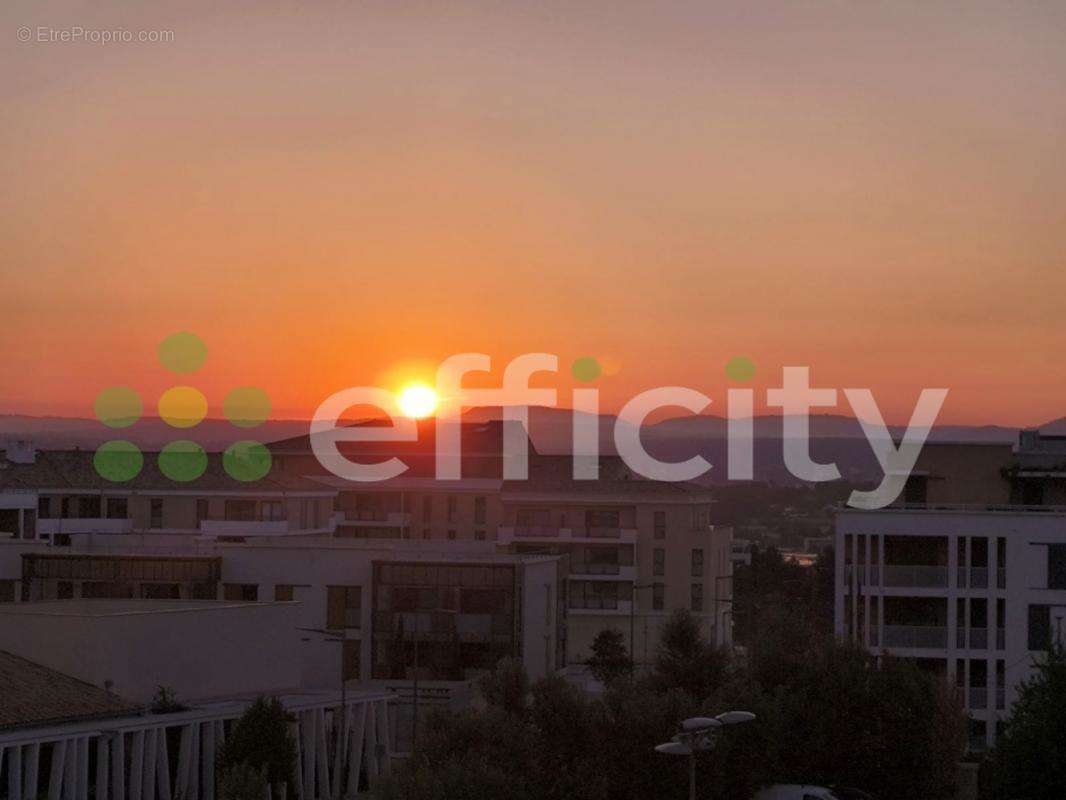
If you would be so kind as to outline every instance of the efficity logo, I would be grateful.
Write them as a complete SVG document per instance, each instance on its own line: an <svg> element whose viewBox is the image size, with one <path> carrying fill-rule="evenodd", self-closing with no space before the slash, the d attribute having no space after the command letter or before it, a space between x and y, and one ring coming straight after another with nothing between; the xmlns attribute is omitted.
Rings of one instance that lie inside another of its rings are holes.
<svg viewBox="0 0 1066 800"><path fill-rule="evenodd" d="M202 392L190 385L175 385L165 390L157 400L158 417L173 429L194 429L207 415L208 401ZM101 444L94 453L93 464L96 472L106 480L117 483L133 480L144 467L145 455L135 443L125 439L116 438ZM157 455L158 468L165 477L178 483L187 483L201 477L208 468L209 457L202 445L190 439L177 439L165 445ZM140 392L125 386L104 388L97 396L93 405L96 418L110 429L130 428L143 417L144 403ZM179 332L166 337L157 347L158 360L165 369L177 376L191 375L202 368L207 358L207 347L201 338L190 332ZM269 473L272 463L270 450L260 441L246 439L230 444L222 454L222 464L226 473L235 480L246 482L260 480ZM225 397L222 404L223 417L237 428L253 428L268 420L271 408L270 398L262 388L245 386L233 389Z"/></svg>

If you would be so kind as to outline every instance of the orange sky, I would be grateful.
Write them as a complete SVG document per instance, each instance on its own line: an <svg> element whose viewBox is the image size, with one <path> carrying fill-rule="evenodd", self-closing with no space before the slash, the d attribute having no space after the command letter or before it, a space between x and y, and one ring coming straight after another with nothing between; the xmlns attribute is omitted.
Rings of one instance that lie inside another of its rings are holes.
<svg viewBox="0 0 1066 800"><path fill-rule="evenodd" d="M941 421L1034 424L1065 414L1066 178L1066 5L1051 3L758 3L550 2L365 2L208 4L46 3L16 1L0 9L0 218L0 412L89 414L96 391L120 383L153 396L173 382L154 360L155 343L174 330L196 331L212 349L206 369L190 380L216 405L235 384L263 386L280 415L308 415L332 390L396 379L396 365L476 350L502 360L529 351L610 357L621 370L600 382L607 411L653 385L687 385L724 400L723 364L733 355L748 355L760 366L757 388L779 384L781 365L810 365L818 386L870 386L891 420L905 420L922 386L951 389ZM15 41L18 26L174 30L171 44L107 44Z"/></svg>

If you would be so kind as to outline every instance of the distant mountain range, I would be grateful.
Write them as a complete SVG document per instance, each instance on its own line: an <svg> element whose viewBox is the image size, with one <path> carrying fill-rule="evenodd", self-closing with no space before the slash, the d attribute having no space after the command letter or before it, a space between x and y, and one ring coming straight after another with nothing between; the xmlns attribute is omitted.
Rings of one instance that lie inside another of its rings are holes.
<svg viewBox="0 0 1066 800"><path fill-rule="evenodd" d="M256 428L237 428L225 420L207 419L192 429L174 429L158 418L143 418L128 429L109 429L93 419L12 415L0 415L0 444L11 438L32 439L40 449L94 448L108 439L126 438L151 451L178 438L194 439L209 450L221 450L234 441L251 438L266 442L307 434L307 420L271 420ZM716 467L706 476L709 482L725 481L727 420L715 415L690 415L670 418L644 427L640 438L651 453L664 460L679 460L700 454ZM842 415L812 415L811 420L811 456L822 463L835 462L846 479L858 482L875 480L881 473L857 419ZM796 483L781 461L782 416L764 415L754 417L756 478L781 483ZM536 448L544 454L569 453L574 414L568 409L536 407L530 409L530 436ZM993 425L977 426L944 425L934 427L929 441L986 442L1016 443L1019 428ZM601 453L614 453L614 427L619 423L613 415L598 415L594 421L600 432ZM501 408L479 408L468 411L463 419L472 422L495 420L502 416ZM1039 427L1046 434L1066 435L1066 418L1060 418ZM899 437L905 429L901 426L889 426L893 435Z"/></svg>

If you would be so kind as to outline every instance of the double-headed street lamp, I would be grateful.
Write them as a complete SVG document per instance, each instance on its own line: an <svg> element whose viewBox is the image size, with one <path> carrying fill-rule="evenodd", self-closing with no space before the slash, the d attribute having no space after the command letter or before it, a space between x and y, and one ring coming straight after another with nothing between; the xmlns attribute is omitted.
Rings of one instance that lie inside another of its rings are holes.
<svg viewBox="0 0 1066 800"><path fill-rule="evenodd" d="M695 774L696 754L712 749L721 730L724 726L754 721L755 717L754 713L743 711L729 711L712 718L708 717L696 717L684 720L681 724L681 730L669 743L661 744L655 747L656 752L673 755L689 756L689 800L696 800Z"/></svg>

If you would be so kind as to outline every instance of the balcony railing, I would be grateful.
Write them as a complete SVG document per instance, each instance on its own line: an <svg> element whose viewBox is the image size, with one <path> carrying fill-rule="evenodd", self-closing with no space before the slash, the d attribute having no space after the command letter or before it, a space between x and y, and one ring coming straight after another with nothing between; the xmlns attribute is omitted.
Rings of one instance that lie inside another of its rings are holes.
<svg viewBox="0 0 1066 800"><path fill-rule="evenodd" d="M998 628L996 632L996 650L1006 650L1006 633L1004 628Z"/></svg>
<svg viewBox="0 0 1066 800"><path fill-rule="evenodd" d="M133 520L126 518L42 518L37 520L37 529L38 535L97 533L115 534L128 533L132 530Z"/></svg>
<svg viewBox="0 0 1066 800"><path fill-rule="evenodd" d="M612 540L621 544L634 544L638 533L635 529L596 529L576 529L547 526L500 526L498 530L498 540L502 542L519 541L570 543L592 539L601 540ZM601 535L605 530L611 535Z"/></svg>
<svg viewBox="0 0 1066 800"><path fill-rule="evenodd" d="M408 527L411 522L411 514L407 512L398 512L367 509L357 509L337 512L335 517L337 524L350 526L395 527Z"/></svg>
<svg viewBox="0 0 1066 800"><path fill-rule="evenodd" d="M889 587L939 588L946 588L948 584L948 568L944 566L924 565L885 565L884 570L884 586Z"/></svg>
<svg viewBox="0 0 1066 800"><path fill-rule="evenodd" d="M884 625L884 647L931 649L945 649L947 645L947 626Z"/></svg>
<svg viewBox="0 0 1066 800"><path fill-rule="evenodd" d="M987 709L988 705L988 690L983 687L970 687L968 691L969 699L969 709L982 710Z"/></svg>
<svg viewBox="0 0 1066 800"><path fill-rule="evenodd" d="M1005 568L997 568L997 589L1006 589L1006 572Z"/></svg>
<svg viewBox="0 0 1066 800"><path fill-rule="evenodd" d="M1005 710L1005 703L1006 693L1004 687L999 687L995 689L996 703L996 710Z"/></svg>
<svg viewBox="0 0 1066 800"><path fill-rule="evenodd" d="M202 534L206 536L238 536L242 537L253 536L271 536L282 535L288 532L288 520L258 520L248 521L226 520L201 520L199 528Z"/></svg>
<svg viewBox="0 0 1066 800"><path fill-rule="evenodd" d="M989 569L985 567L971 567L969 571L970 573L970 588L988 588Z"/></svg>

